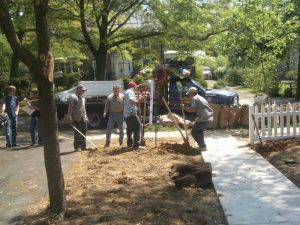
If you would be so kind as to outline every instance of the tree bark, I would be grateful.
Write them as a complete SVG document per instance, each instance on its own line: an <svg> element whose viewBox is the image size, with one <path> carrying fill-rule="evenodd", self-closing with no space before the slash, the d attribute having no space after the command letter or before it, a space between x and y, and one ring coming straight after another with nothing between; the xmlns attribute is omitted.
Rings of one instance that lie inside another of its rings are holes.
<svg viewBox="0 0 300 225"><path fill-rule="evenodd" d="M18 76L19 72L19 65L20 61L16 53L13 52L11 59L11 63L10 76L10 80L12 80L16 78ZM20 43L22 43L23 38L25 34L23 31L18 31L20 32L17 32L18 39L20 40Z"/></svg>
<svg viewBox="0 0 300 225"><path fill-rule="evenodd" d="M53 72L51 68L53 60L50 50L50 45L47 18L48 0L35 0L34 5L37 39L39 59L37 67L31 72L36 73L39 93L39 104L41 115L41 124L44 143L44 156L48 185L50 205L50 215L58 215L63 216L66 209L66 201L64 184L63 173L61 165L59 144L58 139L58 127L55 101L53 91Z"/></svg>
<svg viewBox="0 0 300 225"><path fill-rule="evenodd" d="M41 121L41 125L44 145L44 158L47 177L50 206L50 215L61 215L63 216L66 209L66 200L64 182L63 173L61 165L60 152L58 137L57 116L55 102L54 103L53 87L52 83L44 79L39 79L38 83L39 97L39 103L41 115L40 117ZM39 77L43 74L39 73L37 77Z"/></svg>
<svg viewBox="0 0 300 225"><path fill-rule="evenodd" d="M102 81L100 80L106 80L106 67L107 51L104 47L103 49L99 49L96 56L95 55L96 65L96 80Z"/></svg>
<svg viewBox="0 0 300 225"><path fill-rule="evenodd" d="M296 99L299 100L300 100L300 44L299 42L298 49L298 65L297 80L297 92Z"/></svg>
<svg viewBox="0 0 300 225"><path fill-rule="evenodd" d="M16 78L17 78L17 77L19 73L19 65L20 61L15 53L13 53L11 58L11 62L10 75L9 79L12 80Z"/></svg>

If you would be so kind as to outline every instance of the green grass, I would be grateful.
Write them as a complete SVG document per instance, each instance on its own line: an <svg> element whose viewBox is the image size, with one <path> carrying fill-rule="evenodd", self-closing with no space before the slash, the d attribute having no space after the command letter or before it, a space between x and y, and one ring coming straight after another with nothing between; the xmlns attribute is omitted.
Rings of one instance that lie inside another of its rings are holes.
<svg viewBox="0 0 300 225"><path fill-rule="evenodd" d="M170 126L172 127L164 126L163 126L159 124L157 124L156 127L157 131L175 131L177 130L176 126ZM147 126L145 129L146 133L147 131L150 132L154 132L155 130L155 124L154 124Z"/></svg>

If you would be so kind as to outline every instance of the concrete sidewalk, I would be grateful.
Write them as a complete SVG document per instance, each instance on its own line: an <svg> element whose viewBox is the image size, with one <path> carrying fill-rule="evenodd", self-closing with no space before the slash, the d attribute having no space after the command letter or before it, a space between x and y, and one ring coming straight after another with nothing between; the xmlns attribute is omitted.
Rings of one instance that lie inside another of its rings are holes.
<svg viewBox="0 0 300 225"><path fill-rule="evenodd" d="M289 225L300 225L300 189L296 186L259 154L245 146L247 143L240 142L230 135L224 136L216 136L212 137L207 135L206 141L208 146L208 150L202 153L204 160L212 164L213 174L213 182L223 208L229 225L274 225L278 224Z"/></svg>

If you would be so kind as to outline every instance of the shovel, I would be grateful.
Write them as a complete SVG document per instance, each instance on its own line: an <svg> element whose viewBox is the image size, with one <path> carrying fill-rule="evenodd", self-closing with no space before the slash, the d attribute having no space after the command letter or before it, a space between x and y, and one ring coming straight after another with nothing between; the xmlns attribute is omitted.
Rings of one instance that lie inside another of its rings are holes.
<svg viewBox="0 0 300 225"><path fill-rule="evenodd" d="M98 150L100 150L93 142L86 138L86 136L81 132L73 125L71 123L71 125L75 131L76 131L82 136L91 144Z"/></svg>
<svg viewBox="0 0 300 225"><path fill-rule="evenodd" d="M184 136L180 128L176 122L174 121L176 121L175 118L168 105L167 102L166 102L164 97L162 97L163 102L171 116L172 116L173 120L175 123L176 128L178 129L184 141L184 143L189 145L189 142L188 141Z"/></svg>
<svg viewBox="0 0 300 225"><path fill-rule="evenodd" d="M261 144L262 144L262 140L260 135L259 132L258 127L256 123L254 115L252 114L251 116L254 123L254 126L258 136Z"/></svg>
<svg viewBox="0 0 300 225"><path fill-rule="evenodd" d="M146 110L147 102L145 97L144 103L143 120L142 135L141 141L141 145L144 146L146 145L144 137L145 132L146 116L146 112L147 108Z"/></svg>
<svg viewBox="0 0 300 225"><path fill-rule="evenodd" d="M142 128L141 137L140 144L141 146L145 146L146 145L144 137L144 125L145 117L142 121L141 110L141 106L139 100L138 102L138 109L139 113L140 121L142 124Z"/></svg>
<svg viewBox="0 0 300 225"><path fill-rule="evenodd" d="M183 118L184 122L184 126L186 138L187 142L188 141L188 137L187 130L186 121L185 112L183 108L181 107ZM183 104L182 95L182 90L180 86L178 90L179 92L180 100L180 104Z"/></svg>

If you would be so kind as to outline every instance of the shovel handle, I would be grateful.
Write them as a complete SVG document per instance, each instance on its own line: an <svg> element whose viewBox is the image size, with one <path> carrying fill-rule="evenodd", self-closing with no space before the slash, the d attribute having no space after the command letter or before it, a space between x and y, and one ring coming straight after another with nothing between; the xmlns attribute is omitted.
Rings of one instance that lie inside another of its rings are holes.
<svg viewBox="0 0 300 225"><path fill-rule="evenodd" d="M185 131L186 139L188 139L187 129L185 115L184 109L181 107L183 117L184 123L184 127ZM180 99L180 103L183 104L182 93L180 89L179 91Z"/></svg>
<svg viewBox="0 0 300 225"><path fill-rule="evenodd" d="M168 104L166 102L164 97L162 97L162 99L164 103L164 104L166 107L168 111L171 115L173 119L175 124L175 125L179 131L185 143L187 141L182 132L180 128L176 122L175 121L176 121L174 116L169 107L168 108Z"/></svg>
<svg viewBox="0 0 300 225"><path fill-rule="evenodd" d="M82 136L91 144L98 150L100 150L93 142L86 138L86 136L80 131L72 124L71 125L75 131L76 131Z"/></svg>

